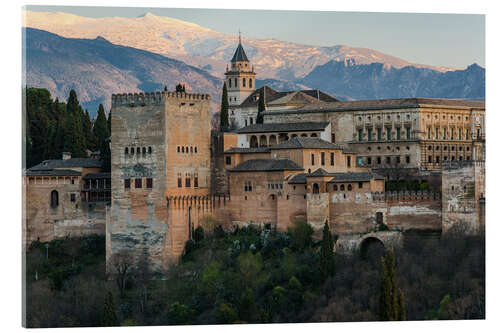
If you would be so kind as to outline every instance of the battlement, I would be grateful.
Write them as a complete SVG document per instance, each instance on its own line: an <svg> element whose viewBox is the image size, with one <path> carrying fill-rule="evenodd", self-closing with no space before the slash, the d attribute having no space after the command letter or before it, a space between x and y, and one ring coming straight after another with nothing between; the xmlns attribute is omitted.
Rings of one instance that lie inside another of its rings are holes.
<svg viewBox="0 0 500 333"><path fill-rule="evenodd" d="M409 201L436 201L441 200L441 193L437 191L388 191L386 192L371 192L373 202L374 201L380 201L389 202L402 201L400 202Z"/></svg>
<svg viewBox="0 0 500 333"><path fill-rule="evenodd" d="M483 160L472 160L466 161L468 160L464 160L462 161L444 161L442 164L442 170L450 170L463 168L468 167L480 167L484 168L485 166L485 161Z"/></svg>
<svg viewBox="0 0 500 333"><path fill-rule="evenodd" d="M208 94L191 93L160 91L155 92L147 93L134 93L112 94L111 98L112 100L112 107L121 106L127 106L132 107L137 106L156 105L160 105L165 103L167 99L176 99L182 101L199 101L210 100L210 95Z"/></svg>

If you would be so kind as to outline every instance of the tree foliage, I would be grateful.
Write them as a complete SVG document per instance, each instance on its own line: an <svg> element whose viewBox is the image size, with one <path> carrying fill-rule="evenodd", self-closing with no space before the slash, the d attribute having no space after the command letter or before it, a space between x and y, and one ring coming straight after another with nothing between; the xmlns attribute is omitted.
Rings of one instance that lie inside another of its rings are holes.
<svg viewBox="0 0 500 333"><path fill-rule="evenodd" d="M264 122L262 113L266 110L266 108L264 98L264 94L261 93L259 97L258 110L257 118L256 119L256 123L261 124ZM262 88L265 89L265 88L266 87Z"/></svg>
<svg viewBox="0 0 500 333"><path fill-rule="evenodd" d="M220 113L220 131L227 131L229 127L229 113L228 115L229 109L228 95L227 90L226 83L224 83L223 88L221 104Z"/></svg>

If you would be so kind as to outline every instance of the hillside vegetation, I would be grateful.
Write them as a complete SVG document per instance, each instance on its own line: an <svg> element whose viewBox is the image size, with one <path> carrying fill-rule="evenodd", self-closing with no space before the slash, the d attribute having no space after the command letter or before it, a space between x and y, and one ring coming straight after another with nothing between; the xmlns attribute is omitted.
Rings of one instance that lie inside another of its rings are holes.
<svg viewBox="0 0 500 333"><path fill-rule="evenodd" d="M327 252L335 239L325 227L323 240L316 242L311 238L312 231L306 223L299 223L287 232L279 232L271 228L247 227L228 232L217 226L211 233L199 228L194 231L193 240L187 241L184 253L178 264L172 266L165 272L151 272L148 268L146 256L139 258L137 269L133 269L122 261L122 274L105 275L104 237L59 240L50 242L47 256L45 244L34 243L26 257L27 323L29 327L205 324L385 320L389 318L412 320L437 319L479 319L485 317L485 274L484 237L464 235L458 232L436 239L427 240L417 237L410 237L404 247L396 250L392 260L390 251L386 253L384 271L379 257L375 254L364 259L357 253L346 255ZM395 291L399 297L391 298Z"/></svg>

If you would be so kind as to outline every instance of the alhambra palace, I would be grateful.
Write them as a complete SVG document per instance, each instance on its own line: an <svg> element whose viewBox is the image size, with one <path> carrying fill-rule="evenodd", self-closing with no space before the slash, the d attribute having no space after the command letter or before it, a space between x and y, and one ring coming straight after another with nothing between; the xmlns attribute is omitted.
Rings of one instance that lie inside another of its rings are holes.
<svg viewBox="0 0 500 333"><path fill-rule="evenodd" d="M385 246L398 246L413 231L444 233L456 226L465 226L470 233L484 232L485 218L485 103L476 101L417 98L377 100L341 101L319 90L277 91L267 86L255 89L256 73L240 41L225 74L228 94L230 131L221 132L211 129L210 95L164 91L148 93L121 93L112 95L111 173L102 173L100 156L89 154L89 158L73 158L66 152L60 160L47 160L25 171L24 176L23 244L85 234L105 234L107 259L122 251L148 255L155 267L164 268L179 257L194 228L200 225L208 229L220 224L225 230L248 225L268 225L284 231L298 221L307 221L319 237L325 222L338 237L335 251L354 251L379 241ZM263 123L257 121L259 99L264 101ZM412 183L412 188L394 190L394 184Z"/></svg>

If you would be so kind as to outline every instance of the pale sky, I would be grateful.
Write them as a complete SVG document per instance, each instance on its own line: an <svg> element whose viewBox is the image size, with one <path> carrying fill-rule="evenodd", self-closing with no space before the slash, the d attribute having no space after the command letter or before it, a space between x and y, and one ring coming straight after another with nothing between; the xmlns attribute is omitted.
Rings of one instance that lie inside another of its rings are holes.
<svg viewBox="0 0 500 333"><path fill-rule="evenodd" d="M470 14L367 13L316 11L227 10L213 9L148 8L56 6L27 6L27 10L40 11L58 11L94 18L114 16L127 17L136 17L148 12L161 16L167 16L191 22L227 34L237 34L239 28L245 36L257 38L271 38L311 45L331 46L341 44L372 49L416 63L463 68L473 63L485 66L485 15Z"/></svg>

